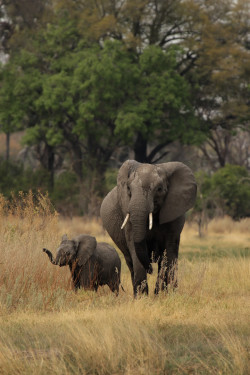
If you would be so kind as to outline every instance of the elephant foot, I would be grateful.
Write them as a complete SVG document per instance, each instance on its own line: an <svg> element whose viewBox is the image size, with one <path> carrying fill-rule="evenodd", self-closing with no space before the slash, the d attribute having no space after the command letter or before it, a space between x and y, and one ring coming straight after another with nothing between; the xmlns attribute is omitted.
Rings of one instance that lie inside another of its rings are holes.
<svg viewBox="0 0 250 375"><path fill-rule="evenodd" d="M134 297L136 298L141 295L148 295L148 285L146 280L145 280L139 284L134 285Z"/></svg>
<svg viewBox="0 0 250 375"><path fill-rule="evenodd" d="M167 292L168 290L167 286L165 282L161 280L160 282L158 281L157 280L154 292L155 295L158 295L160 291L164 291Z"/></svg>
<svg viewBox="0 0 250 375"><path fill-rule="evenodd" d="M112 285L108 285L111 291L117 296L119 295L119 286L111 284Z"/></svg>
<svg viewBox="0 0 250 375"><path fill-rule="evenodd" d="M159 294L159 285L156 285L156 286L154 290L154 294L157 295Z"/></svg>

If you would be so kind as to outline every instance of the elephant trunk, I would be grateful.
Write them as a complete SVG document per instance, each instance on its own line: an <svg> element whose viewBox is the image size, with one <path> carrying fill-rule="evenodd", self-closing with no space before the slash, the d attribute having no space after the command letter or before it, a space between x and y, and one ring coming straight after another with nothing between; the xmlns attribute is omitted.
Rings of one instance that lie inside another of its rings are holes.
<svg viewBox="0 0 250 375"><path fill-rule="evenodd" d="M146 210L145 212L141 211L142 212L136 212L134 215L133 211L130 215L130 219L132 226L133 235L133 239L135 243L139 243L144 240L146 236L147 224L148 213Z"/></svg>
<svg viewBox="0 0 250 375"><path fill-rule="evenodd" d="M53 256L53 255L48 249L44 248L43 247L43 252L45 252L48 256L51 263L55 265L57 264Z"/></svg>
<svg viewBox="0 0 250 375"><path fill-rule="evenodd" d="M135 243L139 243L143 241L144 240L146 236L147 228L152 230L152 224L153 226L152 220L153 204L152 202L152 205L150 200L145 198L143 199L138 199L138 197L135 197L131 200L129 209L130 217L130 221L132 225L133 237Z"/></svg>
<svg viewBox="0 0 250 375"><path fill-rule="evenodd" d="M132 227L132 230L134 243L136 254L139 260L144 267L147 271L147 272L151 273L150 268L151 264L149 257L146 243L146 239L147 229L152 229L152 217L151 213L153 212L153 206L148 199L144 198L145 199L138 199L134 198L136 199L131 200L129 209L130 217L129 216Z"/></svg>

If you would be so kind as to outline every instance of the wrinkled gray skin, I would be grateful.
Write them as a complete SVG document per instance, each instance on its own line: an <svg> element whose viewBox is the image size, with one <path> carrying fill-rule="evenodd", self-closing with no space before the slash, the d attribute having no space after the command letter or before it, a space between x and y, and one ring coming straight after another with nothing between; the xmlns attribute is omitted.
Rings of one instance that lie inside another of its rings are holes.
<svg viewBox="0 0 250 375"><path fill-rule="evenodd" d="M97 243L95 237L83 234L69 240L65 234L62 238L62 241L57 250L56 257L55 259L50 251L46 249L42 249L48 256L52 264L60 266L64 266L68 265L72 274L72 278L75 289L83 287L83 288L97 291L98 287L104 285L108 285L112 292L114 292L118 295L119 291L121 264L120 257L114 248L108 244L103 242Z"/></svg>
<svg viewBox="0 0 250 375"><path fill-rule="evenodd" d="M133 160L127 160L121 167L118 173L117 186L104 198L101 208L101 216L104 226L115 243L123 253L127 264L131 273L134 295L138 293L148 293L147 274L152 272L152 262L158 262L158 274L155 289L155 295L161 290L165 290L170 282L176 288L177 282L175 271L177 265L180 237L185 221L184 213L194 205L197 187L192 171L185 164L178 162L172 162L155 165L139 163ZM152 212L153 220L152 230L149 229L149 216ZM130 217L122 230L121 228L127 213Z"/></svg>

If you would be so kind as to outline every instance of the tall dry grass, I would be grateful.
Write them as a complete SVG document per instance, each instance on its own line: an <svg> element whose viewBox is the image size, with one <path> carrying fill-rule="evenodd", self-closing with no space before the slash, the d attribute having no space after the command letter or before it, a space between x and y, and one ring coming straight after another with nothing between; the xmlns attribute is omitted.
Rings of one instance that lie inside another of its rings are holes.
<svg viewBox="0 0 250 375"><path fill-rule="evenodd" d="M35 197L30 193L25 197L21 192L11 205L7 205L2 196L0 201L0 374L181 374L205 374L246 375L250 367L249 354L250 321L249 316L250 278L249 219L235 224L228 218L210 223L205 236L199 239L195 225L186 225L181 242L179 268L179 287L177 291L155 297L153 291L156 275L156 266L153 275L149 275L150 295L137 300L133 299L130 276L122 255L122 283L125 290L116 298L107 287L100 288L97 293L82 290L76 293L72 290L69 269L53 266L42 251L43 246L54 252L63 234L67 233L70 237L82 233L94 234L99 241L112 242L103 229L99 219L91 220L84 218L61 219L53 210L47 197L39 194Z"/></svg>
<svg viewBox="0 0 250 375"><path fill-rule="evenodd" d="M1 256L0 273L0 309L6 313L15 310L22 311L26 309L36 310L58 308L69 298L70 286L70 276L65 268L60 272L56 267L52 268L49 266L48 261L42 252L42 248L48 245L55 247L58 243L58 236L59 232L57 215L52 208L48 197L38 193L35 198L32 193L25 195L21 192L18 196L13 198L11 203L7 203L1 195L0 200L0 252Z"/></svg>

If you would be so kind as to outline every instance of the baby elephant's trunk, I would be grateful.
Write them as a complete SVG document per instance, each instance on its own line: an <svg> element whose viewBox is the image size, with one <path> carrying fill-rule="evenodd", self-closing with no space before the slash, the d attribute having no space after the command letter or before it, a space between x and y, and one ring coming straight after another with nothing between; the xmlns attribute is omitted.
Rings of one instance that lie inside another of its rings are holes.
<svg viewBox="0 0 250 375"><path fill-rule="evenodd" d="M53 257L53 255L48 249L44 248L43 247L43 252L45 252L48 256L51 262L51 263L55 265L56 263Z"/></svg>

